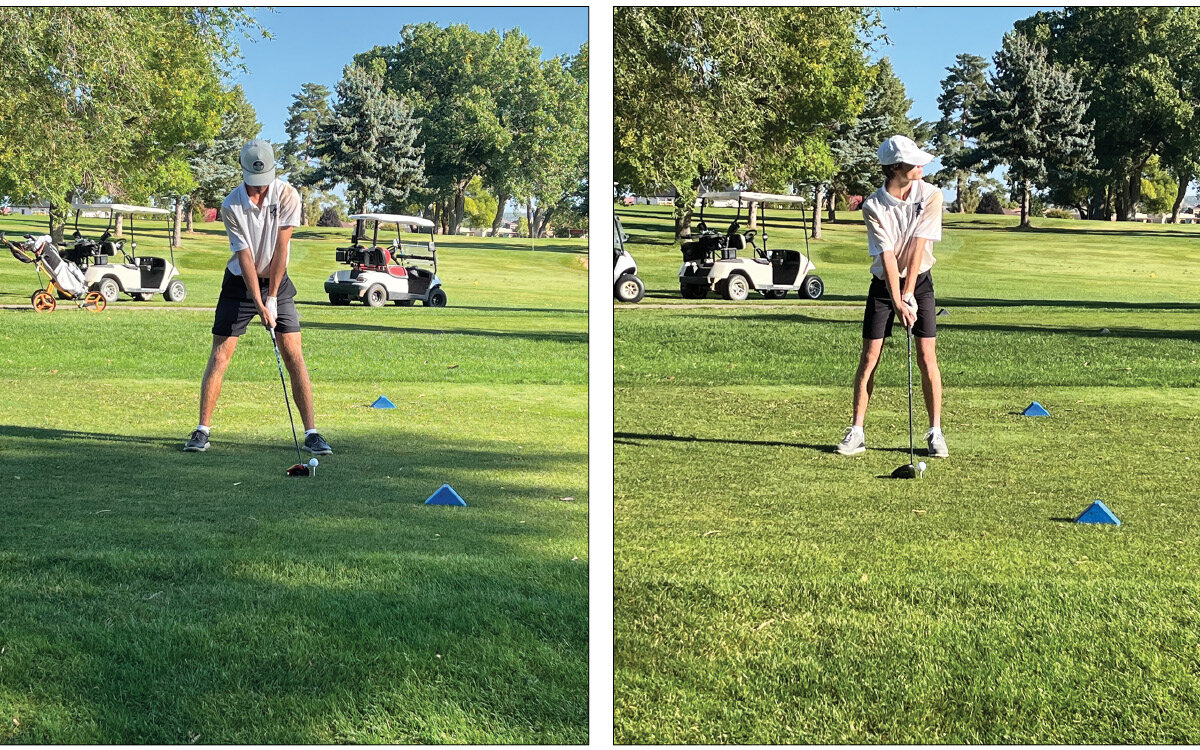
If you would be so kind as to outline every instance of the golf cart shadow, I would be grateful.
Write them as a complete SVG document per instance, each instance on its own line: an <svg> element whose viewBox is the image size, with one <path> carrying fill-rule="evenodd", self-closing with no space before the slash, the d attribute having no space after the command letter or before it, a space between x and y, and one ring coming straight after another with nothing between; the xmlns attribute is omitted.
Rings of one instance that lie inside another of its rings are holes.
<svg viewBox="0 0 1200 750"><path fill-rule="evenodd" d="M824 453L836 453L836 446L825 444L811 444L781 441L753 440L722 438L713 438L659 434L614 432L614 442L629 445L639 445L639 441L660 441L706 443L768 447L785 447L816 451Z"/></svg>

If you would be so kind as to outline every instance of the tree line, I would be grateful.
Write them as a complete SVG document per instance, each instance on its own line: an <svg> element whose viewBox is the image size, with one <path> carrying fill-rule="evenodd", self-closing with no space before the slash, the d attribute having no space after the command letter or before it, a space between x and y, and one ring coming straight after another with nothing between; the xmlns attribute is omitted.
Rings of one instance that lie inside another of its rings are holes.
<svg viewBox="0 0 1200 750"><path fill-rule="evenodd" d="M289 106L286 144L276 144L279 171L302 190L306 223L314 223L318 207L337 198L321 192L343 184L351 211L369 207L429 213L446 232L457 232L465 217L497 229L510 198L527 204L530 225L543 233L553 218L559 226L587 222L587 48L545 61L519 30L476 32L465 26L442 27L429 23L404 27L398 44L357 54L333 92L317 84L305 84ZM242 179L238 158L242 143L259 135L262 127L242 88L228 83L241 67L239 41L270 33L238 8L32 8L0 8L0 77L6 96L0 100L0 195L49 204L51 234L61 243L71 201L107 197L129 202L176 206L174 244L179 245L180 224L205 207L216 207Z"/></svg>
<svg viewBox="0 0 1200 750"><path fill-rule="evenodd" d="M622 8L615 12L614 138L617 182L635 191L677 190L676 235L687 232L698 189L736 184L763 191L806 191L812 195L814 235L820 236L820 209L834 210L848 195L865 195L881 182L874 148L889 135L906 134L940 157L944 167L927 179L956 188L953 211L973 211L985 197L995 204L1002 186L990 173L1004 166L1009 196L1021 206L1021 225L1028 226L1033 206L1049 204L1077 210L1082 218L1132 220L1140 208L1177 216L1187 191L1200 170L1200 9L1173 7L1078 7L1037 13L1015 25L991 60L961 53L942 79L938 122L908 118L911 103L886 57L872 64L869 56L884 39L876 11L857 8Z"/></svg>

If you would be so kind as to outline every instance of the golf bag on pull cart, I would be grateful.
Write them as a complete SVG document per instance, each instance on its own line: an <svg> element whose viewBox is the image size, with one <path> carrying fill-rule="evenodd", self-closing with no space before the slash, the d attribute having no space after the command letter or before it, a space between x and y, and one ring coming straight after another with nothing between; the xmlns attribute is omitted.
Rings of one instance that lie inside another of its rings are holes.
<svg viewBox="0 0 1200 750"><path fill-rule="evenodd" d="M39 312L50 312L56 308L55 291L75 301L77 306L97 312L105 309L106 301L98 292L89 292L84 273L76 264L63 258L49 235L33 236L26 233L24 244L10 241L0 231L0 242L6 245L13 256L22 263L33 264L37 272L40 288L30 295L31 305ZM48 283L42 280L42 271L49 278Z"/></svg>

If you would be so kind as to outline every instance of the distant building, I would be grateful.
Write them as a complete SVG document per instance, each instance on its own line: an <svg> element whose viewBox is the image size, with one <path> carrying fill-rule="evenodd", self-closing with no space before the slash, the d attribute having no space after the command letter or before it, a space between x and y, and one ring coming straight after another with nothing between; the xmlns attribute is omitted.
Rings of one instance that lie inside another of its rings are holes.
<svg viewBox="0 0 1200 750"><path fill-rule="evenodd" d="M42 201L37 201L31 204L17 205L11 205L11 214L22 215L49 214L50 203Z"/></svg>

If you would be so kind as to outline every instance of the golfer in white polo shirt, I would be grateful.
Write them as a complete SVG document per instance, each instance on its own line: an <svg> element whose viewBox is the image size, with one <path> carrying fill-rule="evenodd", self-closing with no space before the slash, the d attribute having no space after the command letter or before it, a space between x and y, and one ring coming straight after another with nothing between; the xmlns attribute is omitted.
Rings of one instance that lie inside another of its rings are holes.
<svg viewBox="0 0 1200 750"><path fill-rule="evenodd" d="M877 151L886 183L864 201L862 208L866 225L872 277L864 314L862 351L853 390L852 421L836 451L843 455L858 455L866 450L864 422L884 339L891 335L894 315L907 329L912 327L930 426L926 436L929 456L941 458L949 455L940 423L942 384L936 353L936 327L934 289L930 271L935 262L931 245L941 239L942 190L922 180L924 166L934 158L905 136L895 135L883 143Z"/></svg>
<svg viewBox="0 0 1200 750"><path fill-rule="evenodd" d="M287 274L292 229L301 223L301 203L296 189L275 177L273 147L266 141L255 139L243 145L240 160L245 181L224 200L220 213L228 235L232 256L227 265L214 317L212 350L202 381L199 424L185 444L184 451L205 451L209 446L210 422L222 388L223 377L240 337L257 314L266 328L275 330L281 357L290 375L294 399L306 430L304 448L311 453L325 456L333 451L316 429L311 385L302 352L299 319L294 300L296 289Z"/></svg>

